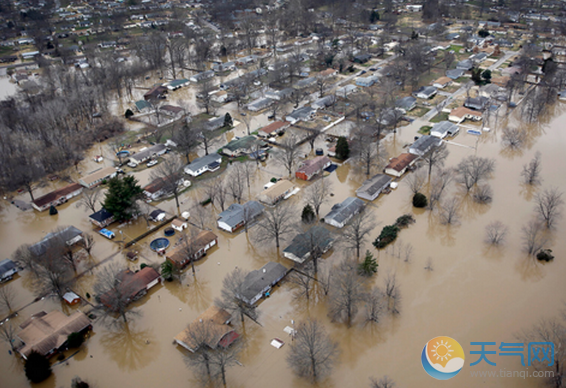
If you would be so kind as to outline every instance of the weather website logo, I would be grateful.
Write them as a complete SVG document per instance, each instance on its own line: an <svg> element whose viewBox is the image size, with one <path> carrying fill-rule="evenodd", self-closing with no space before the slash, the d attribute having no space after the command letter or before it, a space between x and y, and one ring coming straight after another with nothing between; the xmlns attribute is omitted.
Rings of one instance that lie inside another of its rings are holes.
<svg viewBox="0 0 566 388"><path fill-rule="evenodd" d="M430 376L439 380L447 380L457 375L464 365L465 356L464 351L460 344L455 340L449 337L440 336L432 339L424 346L421 357L421 361L424 369Z"/></svg>

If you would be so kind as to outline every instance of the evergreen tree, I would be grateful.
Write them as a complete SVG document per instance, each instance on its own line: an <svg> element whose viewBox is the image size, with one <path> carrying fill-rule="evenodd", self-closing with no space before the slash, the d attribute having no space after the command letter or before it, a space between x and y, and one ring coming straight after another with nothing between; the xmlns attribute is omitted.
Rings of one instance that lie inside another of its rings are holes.
<svg viewBox="0 0 566 388"><path fill-rule="evenodd" d="M349 145L345 137L339 137L336 147L336 157L339 159L344 160L348 159L350 153L349 146Z"/></svg>
<svg viewBox="0 0 566 388"><path fill-rule="evenodd" d="M139 182L132 176L125 176L124 178L118 177L113 178L108 181L108 190L105 196L103 207L109 212L113 214L118 221L125 221L129 220L136 215L138 211L136 201L143 194L143 190L137 183Z"/></svg>
<svg viewBox="0 0 566 388"><path fill-rule="evenodd" d="M372 10L371 14L370 15L370 23L372 23L372 24L379 20L380 20L380 16L378 12L376 10Z"/></svg>
<svg viewBox="0 0 566 388"><path fill-rule="evenodd" d="M231 116L230 113L227 112L225 115L224 124L225 127L232 127L233 125L233 121Z"/></svg>
<svg viewBox="0 0 566 388"><path fill-rule="evenodd" d="M302 213L301 218L304 223L310 223L314 221L316 217L313 209L311 205L307 204L303 209Z"/></svg>
<svg viewBox="0 0 566 388"><path fill-rule="evenodd" d="M483 70L482 77L484 79L485 83L491 83L492 73L491 75L491 70L488 69L484 71Z"/></svg>
<svg viewBox="0 0 566 388"><path fill-rule="evenodd" d="M369 250L368 251L367 249L365 258L363 262L359 264L358 269L360 275L367 276L371 276L377 272L378 265L377 260L373 256Z"/></svg>
<svg viewBox="0 0 566 388"><path fill-rule="evenodd" d="M412 202L414 207L421 208L423 208L427 206L428 205L428 201L425 195L417 192L413 197L413 198Z"/></svg>
<svg viewBox="0 0 566 388"><path fill-rule="evenodd" d="M52 372L50 363L48 359L44 356L37 352L33 350L28 356L24 366L26 377L33 383L39 383L43 381L49 377Z"/></svg>

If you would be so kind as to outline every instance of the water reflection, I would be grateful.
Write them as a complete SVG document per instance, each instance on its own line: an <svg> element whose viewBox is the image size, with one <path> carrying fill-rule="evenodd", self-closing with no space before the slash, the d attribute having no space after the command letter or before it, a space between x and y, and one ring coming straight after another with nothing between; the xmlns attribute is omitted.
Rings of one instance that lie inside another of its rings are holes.
<svg viewBox="0 0 566 388"><path fill-rule="evenodd" d="M160 352L160 346L156 339L152 329L143 329L137 328L135 323L130 322L112 326L100 337L100 342L103 347L104 353L108 354L112 360L116 363L119 368L128 371L134 371L146 366L153 360L157 358Z"/></svg>

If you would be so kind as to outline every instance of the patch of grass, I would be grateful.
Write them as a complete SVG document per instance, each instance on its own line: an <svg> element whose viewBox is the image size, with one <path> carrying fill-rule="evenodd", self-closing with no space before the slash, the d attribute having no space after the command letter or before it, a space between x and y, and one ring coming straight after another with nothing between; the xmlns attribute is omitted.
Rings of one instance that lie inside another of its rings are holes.
<svg viewBox="0 0 566 388"><path fill-rule="evenodd" d="M449 50L453 50L456 53L460 53L460 51L463 47L464 46L456 45L450 45Z"/></svg>
<svg viewBox="0 0 566 388"><path fill-rule="evenodd" d="M467 77L463 76L458 78L457 79L453 81L459 83L464 83L469 81L470 79L470 77Z"/></svg>
<svg viewBox="0 0 566 388"><path fill-rule="evenodd" d="M423 135L429 135L432 127L430 126L423 126L418 130L418 134L419 133Z"/></svg>
<svg viewBox="0 0 566 388"><path fill-rule="evenodd" d="M421 117L423 116L430 111L430 109L425 107L416 107L408 113L408 115L417 117Z"/></svg>
<svg viewBox="0 0 566 388"><path fill-rule="evenodd" d="M445 112L440 112L440 113L433 117L430 121L434 123L438 123L439 122L448 120L449 113Z"/></svg>

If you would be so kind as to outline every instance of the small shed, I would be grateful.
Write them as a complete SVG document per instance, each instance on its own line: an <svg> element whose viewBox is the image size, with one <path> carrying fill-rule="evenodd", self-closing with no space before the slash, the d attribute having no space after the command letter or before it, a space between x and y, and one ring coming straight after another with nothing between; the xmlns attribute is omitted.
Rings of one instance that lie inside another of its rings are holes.
<svg viewBox="0 0 566 388"><path fill-rule="evenodd" d="M181 232L188 227L188 225L187 221L184 221L180 219L177 218L172 221L171 227L176 230Z"/></svg>
<svg viewBox="0 0 566 388"><path fill-rule="evenodd" d="M79 303L80 303L81 299L78 295L73 292L68 292L63 295L63 300L69 305L75 305Z"/></svg>

